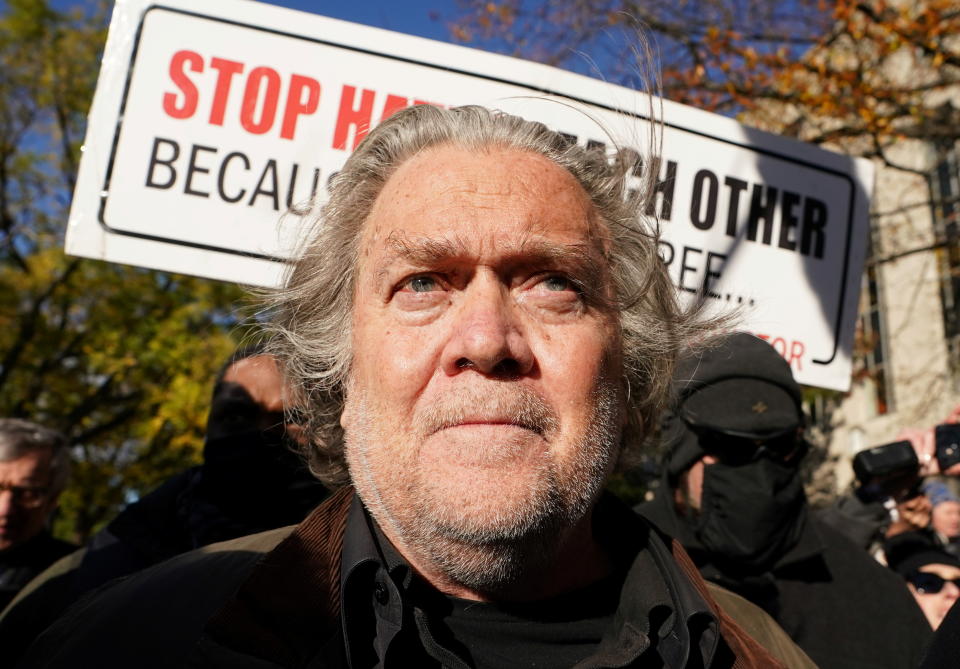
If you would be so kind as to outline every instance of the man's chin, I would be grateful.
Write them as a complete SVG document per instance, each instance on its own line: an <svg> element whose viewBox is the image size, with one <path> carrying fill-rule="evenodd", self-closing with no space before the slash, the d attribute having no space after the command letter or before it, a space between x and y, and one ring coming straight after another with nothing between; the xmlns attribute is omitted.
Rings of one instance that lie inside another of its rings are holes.
<svg viewBox="0 0 960 669"><path fill-rule="evenodd" d="M6 535L0 534L0 551L7 550L15 545L15 538L11 535Z"/></svg>
<svg viewBox="0 0 960 669"><path fill-rule="evenodd" d="M453 476L430 480L422 489L422 494L416 505L420 532L460 542L479 545L518 540L548 531L554 531L569 520L556 488L541 480L543 472L529 472L522 470L506 474L489 470L482 470L467 476Z"/></svg>
<svg viewBox="0 0 960 669"><path fill-rule="evenodd" d="M418 464L425 471L436 470L438 475L449 475L456 476L462 473L481 476L488 472L503 479L512 471L542 466L544 460L550 457L550 445L543 436L531 430L513 425L501 424L470 424L445 428L425 438L418 450Z"/></svg>

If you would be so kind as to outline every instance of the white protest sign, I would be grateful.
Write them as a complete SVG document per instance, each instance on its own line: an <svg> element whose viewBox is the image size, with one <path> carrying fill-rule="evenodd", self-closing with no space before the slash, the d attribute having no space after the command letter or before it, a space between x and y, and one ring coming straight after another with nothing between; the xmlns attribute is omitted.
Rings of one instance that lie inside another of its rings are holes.
<svg viewBox="0 0 960 669"><path fill-rule="evenodd" d="M116 4L92 110L67 235L67 251L71 254L261 286L276 285L300 233L301 218L285 213L292 205L325 200L327 184L368 129L401 107L424 102L444 106L480 104L539 120L581 143L644 147L648 141L645 97L631 90L542 65L252 2L170 0L159 6L146 0L120 0ZM658 193L654 211L663 229L661 252L676 285L689 300L699 292L717 308L740 304L745 328L767 338L790 363L799 382L837 389L848 388L859 282L866 239L871 164L751 129L723 117L665 101L662 160L644 166L658 171Z"/></svg>

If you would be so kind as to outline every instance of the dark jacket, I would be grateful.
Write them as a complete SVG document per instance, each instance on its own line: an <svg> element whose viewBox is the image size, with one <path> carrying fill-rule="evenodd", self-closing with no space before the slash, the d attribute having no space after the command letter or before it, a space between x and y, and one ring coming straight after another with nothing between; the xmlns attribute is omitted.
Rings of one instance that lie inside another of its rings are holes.
<svg viewBox="0 0 960 669"><path fill-rule="evenodd" d="M346 667L340 613L341 556L353 490L345 489L333 496L295 529L278 530L195 551L114 584L97 596L85 598L38 639L20 667L124 666L153 667ZM675 562L669 569L677 574L673 587L686 589L706 603L715 616L721 641L713 666L746 667L775 667L782 666L719 607L683 550L674 542L671 547ZM630 628L634 644L651 644L642 629ZM658 550L669 561L670 552L661 544ZM650 542L660 542L654 532Z"/></svg>
<svg viewBox="0 0 960 669"><path fill-rule="evenodd" d="M203 546L299 522L326 496L326 490L317 482L287 488L269 495L251 495L249 490L239 487L244 496L261 501L246 508L235 508L223 502L225 496L206 487L202 467L194 467L173 476L156 489L125 509L110 524L91 539L81 554L53 570L40 586L34 584L19 597L0 623L0 644L7 658L18 658L38 635L84 594L115 578L124 576ZM20 588L63 555L62 551L31 572Z"/></svg>
<svg viewBox="0 0 960 669"><path fill-rule="evenodd" d="M41 533L21 544L0 552L0 611L4 608L28 582L60 558L76 550L77 546L53 537L47 532Z"/></svg>
<svg viewBox="0 0 960 669"><path fill-rule="evenodd" d="M721 571L694 535L688 523L678 515L668 495L658 495L654 500L638 507L637 511L664 532L680 541L705 578L733 591L765 609L822 669L892 668L916 667L932 632L922 613L898 576L878 563L846 538L809 514L796 544L779 557L769 573L732 576Z"/></svg>
<svg viewBox="0 0 960 669"><path fill-rule="evenodd" d="M934 635L924 658L919 669L953 669L957 666L960 655L960 606L953 605Z"/></svg>

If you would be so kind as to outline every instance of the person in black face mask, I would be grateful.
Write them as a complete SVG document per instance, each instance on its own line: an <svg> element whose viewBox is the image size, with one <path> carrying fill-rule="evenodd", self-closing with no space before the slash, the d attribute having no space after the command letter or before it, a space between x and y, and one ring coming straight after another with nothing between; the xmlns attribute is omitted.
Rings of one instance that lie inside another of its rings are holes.
<svg viewBox="0 0 960 669"><path fill-rule="evenodd" d="M215 382L205 436L202 464L177 474L127 508L68 562L57 563L27 587L30 592L10 608L0 621L0 644L11 663L47 625L83 594L112 579L129 574L204 545L298 523L329 494L298 455L300 426L289 420L296 412L285 411L285 391L274 359L255 346L237 350L224 365Z"/></svg>
<svg viewBox="0 0 960 669"><path fill-rule="evenodd" d="M192 493L181 501L180 506L193 548L269 529L299 523L326 495L326 490L309 471L300 454L300 425L289 420L296 412L284 413L285 391L274 359L253 349L256 355L235 354L233 361L225 367L215 386L207 426L201 467L197 470Z"/></svg>
<svg viewBox="0 0 960 669"><path fill-rule="evenodd" d="M311 474L297 453L299 425L288 422L284 412L285 391L275 361L255 346L237 350L223 367L215 382L206 429L202 464L178 474L128 508L91 540L86 561L97 560L96 551L105 550L116 558L112 565L117 566L122 555L135 570L205 545L299 522L326 496L326 490Z"/></svg>
<svg viewBox="0 0 960 669"><path fill-rule="evenodd" d="M769 344L747 333L734 333L680 362L675 377L676 402L663 421L664 458L662 483L654 499L636 509L662 530L678 539L694 560L704 577L740 594L769 612L796 643L822 668L917 666L930 629L896 577L846 538L819 521L806 502L799 467L809 447L804 440L800 390L786 362Z"/></svg>

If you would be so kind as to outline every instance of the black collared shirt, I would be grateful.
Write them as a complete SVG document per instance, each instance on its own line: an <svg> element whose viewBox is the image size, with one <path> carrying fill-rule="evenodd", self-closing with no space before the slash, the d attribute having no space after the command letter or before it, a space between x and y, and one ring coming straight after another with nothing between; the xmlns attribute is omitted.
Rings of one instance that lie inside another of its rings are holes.
<svg viewBox="0 0 960 669"><path fill-rule="evenodd" d="M504 667L499 658L491 659L488 651L515 648L513 666L547 666L545 656L535 665L523 662L522 658L536 655L537 644L549 643L552 634L576 632L579 636L553 658L578 658L561 666L594 667L662 666L673 667L709 667L721 640L715 615L681 573L666 546L646 523L612 497L605 497L594 511L595 536L614 559L616 584L605 580L551 601L518 607L483 606L473 611L461 601L444 597L418 577L382 533L356 497L349 513L342 554L341 579L343 636L350 668L405 666L439 666L463 669L491 664ZM564 615L560 622L542 614L553 605L569 607L579 597L605 599L585 608L581 622ZM510 633L478 643L487 630L510 624ZM532 623L531 633L525 636L517 625L525 620Z"/></svg>

